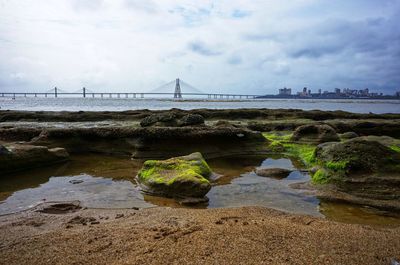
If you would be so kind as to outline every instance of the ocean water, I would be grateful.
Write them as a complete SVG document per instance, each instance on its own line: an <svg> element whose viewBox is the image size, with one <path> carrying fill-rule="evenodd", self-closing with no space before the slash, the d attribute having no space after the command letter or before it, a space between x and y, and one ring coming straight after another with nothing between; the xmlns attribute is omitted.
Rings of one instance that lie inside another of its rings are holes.
<svg viewBox="0 0 400 265"><path fill-rule="evenodd" d="M0 97L0 110L7 110L47 111L119 111L143 109L147 109L158 110L176 108L183 109L196 109L200 108L217 109L259 108L283 109L322 110L339 110L357 113L374 113L378 114L387 113L400 113L400 100L379 100L357 99L270 99L244 100L223 100L217 101L193 99L176 100L168 99L145 99L122 98L123 94L120 98L60 98L52 98L18 97L15 99L4 97Z"/></svg>

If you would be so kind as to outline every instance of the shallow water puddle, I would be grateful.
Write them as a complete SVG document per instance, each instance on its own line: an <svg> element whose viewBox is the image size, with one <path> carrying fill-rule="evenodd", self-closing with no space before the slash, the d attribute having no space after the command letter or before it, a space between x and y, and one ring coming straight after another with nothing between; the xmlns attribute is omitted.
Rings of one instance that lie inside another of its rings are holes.
<svg viewBox="0 0 400 265"><path fill-rule="evenodd" d="M129 208L136 207L143 208L156 206L184 207L173 200L142 194L136 184L134 178L144 161L137 160L133 161L126 157L113 157L98 155L74 156L69 163L12 175L0 178L0 214L16 212L34 207L43 203L52 201L61 202L79 200L82 207L99 208ZM281 157L271 157L250 156L235 158L231 157L208 160L209 164L212 169L223 176L215 182L207 196L209 200L208 204L198 205L199 208L209 208L251 206L263 206L294 213L306 214L316 216L325 216L330 219L344 222L389 225L395 224L400 226L400 219L369 208L321 202L309 191L291 188L290 184L308 181L310 177L307 173L300 170L301 165L296 161ZM287 178L277 179L258 176L254 173L255 167L276 168L284 168L292 171Z"/></svg>

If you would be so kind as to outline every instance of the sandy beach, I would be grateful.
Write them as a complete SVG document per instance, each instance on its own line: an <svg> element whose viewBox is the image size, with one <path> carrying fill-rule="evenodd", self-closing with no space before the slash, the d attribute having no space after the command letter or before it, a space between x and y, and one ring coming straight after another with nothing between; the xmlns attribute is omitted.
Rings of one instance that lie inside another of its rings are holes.
<svg viewBox="0 0 400 265"><path fill-rule="evenodd" d="M149 209L137 210L132 209L128 210L84 209L72 213L58 214L46 214L32 211L0 217L0 264L6 264L390 264L391 258L400 258L400 228L388 228L338 223L314 217L289 214L266 208L255 207L203 210L167 208L158 207Z"/></svg>

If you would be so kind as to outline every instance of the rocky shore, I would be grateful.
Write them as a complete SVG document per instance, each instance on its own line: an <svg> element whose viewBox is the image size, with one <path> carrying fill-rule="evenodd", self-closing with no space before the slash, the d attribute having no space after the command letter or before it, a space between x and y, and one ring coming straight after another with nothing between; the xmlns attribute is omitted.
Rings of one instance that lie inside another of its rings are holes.
<svg viewBox="0 0 400 265"><path fill-rule="evenodd" d="M344 112L253 109L225 110L172 110L166 111L85 112L42 112L0 111L0 177L11 172L66 162L70 155L97 153L143 160L142 169L130 180L139 184L143 192L194 203L207 201L206 193L214 186L215 176L207 163L208 159L230 156L278 155L298 162L301 170L311 174L311 181L293 185L316 195L322 201L333 201L370 207L393 213L400 213L400 114L356 114ZM79 206L60 205L48 210L44 208L0 217L0 264L23 264L28 261L37 264L79 264L85 262L96 264L158 264L162 261L167 264L316 264L389 264L391 258L399 258L399 228L383 228L337 223L313 217L293 215L258 207L206 210L158 208L138 210L127 209L121 210L83 209ZM278 180L287 178L292 169L260 167L254 168L254 174Z"/></svg>

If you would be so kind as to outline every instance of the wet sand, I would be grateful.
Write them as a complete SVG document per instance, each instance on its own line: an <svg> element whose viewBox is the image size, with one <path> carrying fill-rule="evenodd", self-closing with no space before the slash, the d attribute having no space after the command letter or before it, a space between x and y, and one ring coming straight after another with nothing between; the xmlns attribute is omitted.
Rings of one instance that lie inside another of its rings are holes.
<svg viewBox="0 0 400 265"><path fill-rule="evenodd" d="M289 214L261 207L252 207L221 209L191 209L154 207L149 209L136 210L132 209L128 210L83 209L72 213L56 214L48 214L30 211L12 215L0 217L0 264L390 264L391 258L400 258L400 228L392 228L338 223L314 217Z"/></svg>

